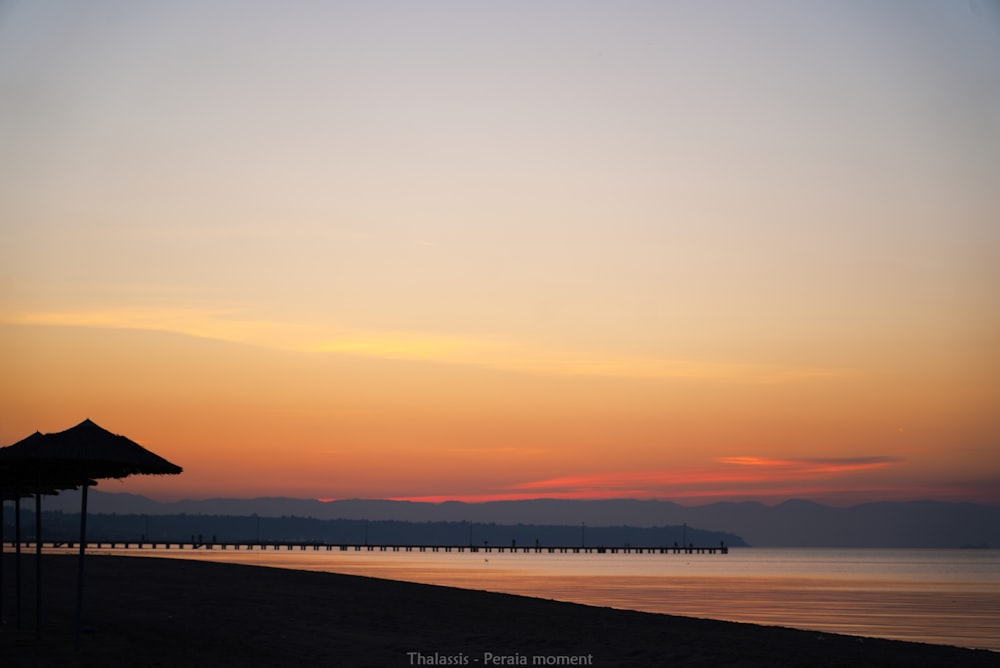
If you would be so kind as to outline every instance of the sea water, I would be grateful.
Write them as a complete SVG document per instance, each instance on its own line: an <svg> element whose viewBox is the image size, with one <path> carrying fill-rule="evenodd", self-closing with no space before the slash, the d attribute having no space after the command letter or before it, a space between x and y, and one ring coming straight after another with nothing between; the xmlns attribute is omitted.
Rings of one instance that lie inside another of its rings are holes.
<svg viewBox="0 0 1000 668"><path fill-rule="evenodd" d="M857 635L1000 650L1000 550L837 549L733 548L726 554L549 553L340 551L336 549L216 549L93 549L92 553L190 558L359 575L516 594L611 607Z"/></svg>

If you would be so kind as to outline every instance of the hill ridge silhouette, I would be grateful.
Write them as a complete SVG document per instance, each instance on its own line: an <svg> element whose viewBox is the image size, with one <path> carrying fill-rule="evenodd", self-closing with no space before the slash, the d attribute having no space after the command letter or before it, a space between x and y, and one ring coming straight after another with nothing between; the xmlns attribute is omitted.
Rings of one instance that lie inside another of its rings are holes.
<svg viewBox="0 0 1000 668"><path fill-rule="evenodd" d="M543 499L476 503L459 502L434 503L369 499L348 499L332 501L286 497L266 497L247 499L213 499L160 502L138 495L90 491L91 513L145 514L149 515L188 514L275 517L290 516L321 519L427 522L476 522L505 524L615 526L643 528L687 525L701 530L733 533L755 547L860 547L955 548L965 546L1000 546L1000 507L972 503L925 500L901 502L871 502L848 507L835 507L796 498L770 507L758 502L722 502L698 506L684 506L671 501L626 499L594 500ZM75 493L66 493L44 500L43 509L77 513L79 506Z"/></svg>

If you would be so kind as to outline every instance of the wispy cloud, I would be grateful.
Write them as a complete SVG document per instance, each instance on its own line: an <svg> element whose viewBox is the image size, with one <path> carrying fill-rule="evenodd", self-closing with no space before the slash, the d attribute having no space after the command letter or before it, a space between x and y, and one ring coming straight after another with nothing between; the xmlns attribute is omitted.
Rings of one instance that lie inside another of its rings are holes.
<svg viewBox="0 0 1000 668"><path fill-rule="evenodd" d="M843 376L849 374L845 369L633 356L604 351L557 349L515 341L429 332L374 330L280 321L250 317L240 308L194 309L132 307L117 309L34 311L0 314L0 321L9 324L127 329L161 331L304 353L349 355L374 358L470 365L514 372L579 376L657 379L680 379L745 383L784 383L813 378Z"/></svg>
<svg viewBox="0 0 1000 668"><path fill-rule="evenodd" d="M860 483L857 474L893 466L902 462L900 458L885 456L868 456L864 457L785 459L750 456L716 458L717 466L669 470L601 472L520 482L491 494L491 498L725 498L756 496L776 496L829 494L839 489L848 489Z"/></svg>
<svg viewBox="0 0 1000 668"><path fill-rule="evenodd" d="M778 471L805 475L828 474L834 474L877 469L888 467L901 462L900 457L874 456L839 458L813 458L785 459L765 458L752 456L718 457L716 461L722 464L726 464L767 469L773 472Z"/></svg>

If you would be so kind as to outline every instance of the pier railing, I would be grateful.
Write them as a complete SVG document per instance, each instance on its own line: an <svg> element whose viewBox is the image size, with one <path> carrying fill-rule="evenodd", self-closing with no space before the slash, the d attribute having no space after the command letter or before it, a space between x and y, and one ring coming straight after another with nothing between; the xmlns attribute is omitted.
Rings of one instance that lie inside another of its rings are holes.
<svg viewBox="0 0 1000 668"><path fill-rule="evenodd" d="M716 546L677 545L667 546L629 546L509 545L434 545L412 544L374 544L270 541L266 542L242 542L112 541L87 541L86 549L232 550L285 551L300 550L351 552L424 552L517 553L628 554L728 554L729 548L723 544ZM78 549L80 543L71 541L44 541L42 547ZM34 541L21 541L22 550L35 549ZM8 541L4 543L9 549L16 549L16 543Z"/></svg>

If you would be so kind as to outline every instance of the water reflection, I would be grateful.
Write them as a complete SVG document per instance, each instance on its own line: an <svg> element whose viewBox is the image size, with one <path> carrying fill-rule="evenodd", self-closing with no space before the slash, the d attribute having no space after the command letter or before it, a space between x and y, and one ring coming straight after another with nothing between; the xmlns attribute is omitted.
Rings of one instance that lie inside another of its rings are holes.
<svg viewBox="0 0 1000 668"><path fill-rule="evenodd" d="M1000 650L1000 553L990 550L734 550L728 555L549 554L313 551L175 550L105 550L96 552L149 556L191 558L360 575L517 594L635 610L810 629L822 631Z"/></svg>

